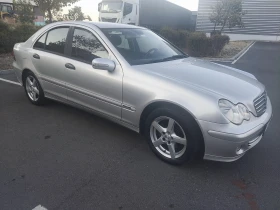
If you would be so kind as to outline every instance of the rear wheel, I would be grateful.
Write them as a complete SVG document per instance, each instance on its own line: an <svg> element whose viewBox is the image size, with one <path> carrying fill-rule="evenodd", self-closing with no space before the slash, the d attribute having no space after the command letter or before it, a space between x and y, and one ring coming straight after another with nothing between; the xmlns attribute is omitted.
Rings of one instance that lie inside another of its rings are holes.
<svg viewBox="0 0 280 210"><path fill-rule="evenodd" d="M178 111L168 108L160 108L153 111L148 117L145 124L145 135L148 141L150 147L155 154L161 159L171 164L182 164L194 158L197 145L196 141L195 136L196 129L192 130L193 124L193 119L189 119L189 116L183 114Z"/></svg>
<svg viewBox="0 0 280 210"><path fill-rule="evenodd" d="M25 76L23 82L26 94L30 102L35 105L42 105L45 101L44 93L37 78L36 77L32 72L27 72Z"/></svg>

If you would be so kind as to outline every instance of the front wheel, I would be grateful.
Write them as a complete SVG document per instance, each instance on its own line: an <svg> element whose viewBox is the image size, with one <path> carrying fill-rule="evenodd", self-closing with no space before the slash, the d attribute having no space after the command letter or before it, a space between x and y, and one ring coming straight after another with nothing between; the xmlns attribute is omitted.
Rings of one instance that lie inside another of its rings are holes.
<svg viewBox="0 0 280 210"><path fill-rule="evenodd" d="M149 145L152 150L159 158L168 163L177 165L186 162L190 160L194 157L196 149L195 134L192 130L193 123L191 119L187 119L189 117L171 108L160 108L153 111L148 117L145 124L145 135L148 141Z"/></svg>

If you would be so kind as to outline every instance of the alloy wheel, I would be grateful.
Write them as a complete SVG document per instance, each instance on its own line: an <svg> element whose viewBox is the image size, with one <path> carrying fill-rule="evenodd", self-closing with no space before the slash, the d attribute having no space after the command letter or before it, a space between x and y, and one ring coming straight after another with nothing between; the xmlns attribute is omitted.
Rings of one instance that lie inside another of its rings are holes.
<svg viewBox="0 0 280 210"><path fill-rule="evenodd" d="M39 93L40 95L38 83L34 77L30 75L26 78L26 89L28 96L31 100L35 102L39 100Z"/></svg>
<svg viewBox="0 0 280 210"><path fill-rule="evenodd" d="M175 159L179 158L185 153L187 146L187 141L185 133L180 124L173 119L169 117L162 116L157 118L156 118L151 125L150 130L150 135L153 145L160 154L166 157L171 159Z"/></svg>

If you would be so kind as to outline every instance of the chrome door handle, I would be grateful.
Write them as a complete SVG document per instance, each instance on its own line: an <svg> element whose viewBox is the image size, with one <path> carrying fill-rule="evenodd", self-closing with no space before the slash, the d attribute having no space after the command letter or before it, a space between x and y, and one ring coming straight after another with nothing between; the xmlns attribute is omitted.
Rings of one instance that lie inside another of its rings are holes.
<svg viewBox="0 0 280 210"><path fill-rule="evenodd" d="M38 59L40 59L40 56L38 54L34 54L33 57L33 58Z"/></svg>
<svg viewBox="0 0 280 210"><path fill-rule="evenodd" d="M66 63L65 66L67 69L75 70L75 66L69 63Z"/></svg>

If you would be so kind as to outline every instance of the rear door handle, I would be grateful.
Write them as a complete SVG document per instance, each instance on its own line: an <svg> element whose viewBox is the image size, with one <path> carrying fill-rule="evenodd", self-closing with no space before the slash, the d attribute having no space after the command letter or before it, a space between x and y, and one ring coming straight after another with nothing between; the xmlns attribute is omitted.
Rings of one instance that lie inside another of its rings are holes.
<svg viewBox="0 0 280 210"><path fill-rule="evenodd" d="M40 56L38 54L34 54L33 57L33 58L38 59L40 59Z"/></svg>
<svg viewBox="0 0 280 210"><path fill-rule="evenodd" d="M65 66L67 69L75 70L75 66L69 63L66 63Z"/></svg>

